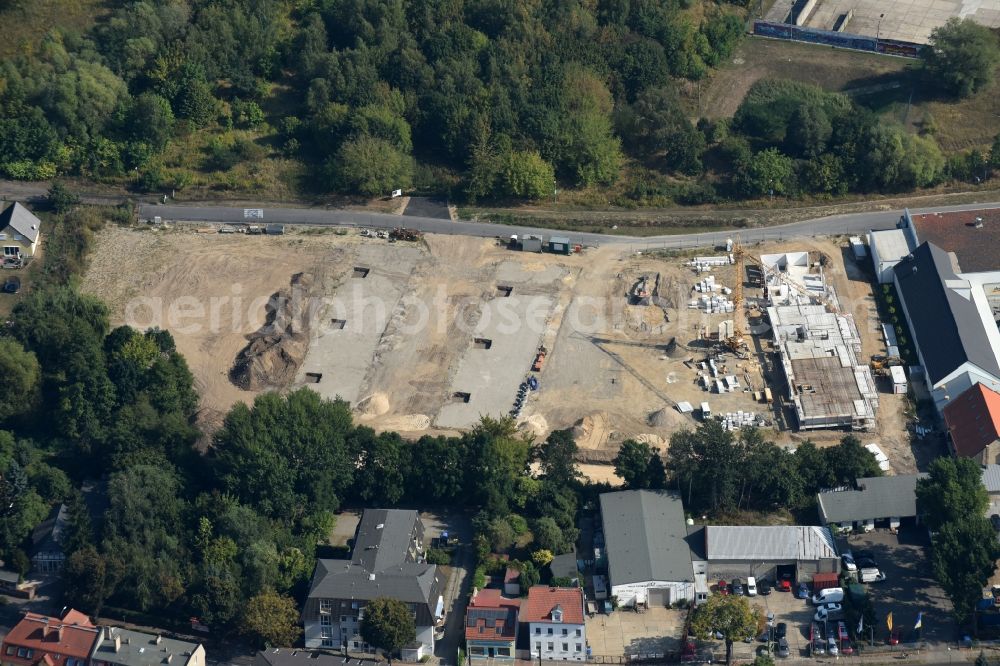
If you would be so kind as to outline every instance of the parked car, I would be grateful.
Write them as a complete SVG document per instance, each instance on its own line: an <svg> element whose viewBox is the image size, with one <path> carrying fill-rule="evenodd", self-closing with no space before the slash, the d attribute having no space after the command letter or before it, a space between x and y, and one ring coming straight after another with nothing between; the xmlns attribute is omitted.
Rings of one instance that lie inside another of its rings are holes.
<svg viewBox="0 0 1000 666"><path fill-rule="evenodd" d="M791 591L792 587L792 576L788 573L784 573L777 581L777 588L781 591Z"/></svg>
<svg viewBox="0 0 1000 666"><path fill-rule="evenodd" d="M724 580L720 580L717 586L719 594L726 595L730 594L727 582Z"/></svg>
<svg viewBox="0 0 1000 666"><path fill-rule="evenodd" d="M866 569L877 569L878 565L876 561L871 558L865 557L863 558L858 558L856 561L858 567Z"/></svg>
<svg viewBox="0 0 1000 666"><path fill-rule="evenodd" d="M842 603L844 599L844 592L843 588L836 587L838 588L826 588L816 593L812 598L812 603L817 606L829 603Z"/></svg>
<svg viewBox="0 0 1000 666"><path fill-rule="evenodd" d="M846 571L852 572L857 570L857 566L853 557L851 553L845 553L841 555L841 561L843 566Z"/></svg>
<svg viewBox="0 0 1000 666"><path fill-rule="evenodd" d="M898 645L901 640L901 628L897 627L891 631L889 639L889 645Z"/></svg>
<svg viewBox="0 0 1000 666"><path fill-rule="evenodd" d="M19 278L15 276L7 278L3 286L3 292L11 294L16 294L20 289L21 283Z"/></svg>
<svg viewBox="0 0 1000 666"><path fill-rule="evenodd" d="M805 583L800 583L796 593L796 597L800 599L810 599L810 593L808 585Z"/></svg>
<svg viewBox="0 0 1000 666"><path fill-rule="evenodd" d="M838 603L829 603L819 606L814 616L814 620L817 622L823 622L841 617L843 612L843 606Z"/></svg>
<svg viewBox="0 0 1000 666"><path fill-rule="evenodd" d="M762 579L757 583L758 594L766 596L771 594L772 589L770 583L766 579Z"/></svg>
<svg viewBox="0 0 1000 666"><path fill-rule="evenodd" d="M753 576L749 576L747 580L746 591L746 595L752 597L757 596L758 590L756 580Z"/></svg>
<svg viewBox="0 0 1000 666"><path fill-rule="evenodd" d="M816 623L812 623L809 630L810 650L811 656L821 655L825 654L826 644L819 627Z"/></svg>
<svg viewBox="0 0 1000 666"><path fill-rule="evenodd" d="M783 622L776 624L774 631L774 639L778 640L787 636L787 624Z"/></svg>
<svg viewBox="0 0 1000 666"><path fill-rule="evenodd" d="M829 636L827 640L827 653L832 656L839 656L839 651L837 640L833 636Z"/></svg>
<svg viewBox="0 0 1000 666"><path fill-rule="evenodd" d="M841 654L848 655L853 654L853 647L851 644L850 639L845 622L841 621L837 623L836 632Z"/></svg>
<svg viewBox="0 0 1000 666"><path fill-rule="evenodd" d="M732 590L732 594L741 596L744 595L744 589L742 583L739 578L734 578L731 583Z"/></svg>
<svg viewBox="0 0 1000 666"><path fill-rule="evenodd" d="M788 642L786 638L782 637L777 642L776 655L781 658L787 658L790 654Z"/></svg>

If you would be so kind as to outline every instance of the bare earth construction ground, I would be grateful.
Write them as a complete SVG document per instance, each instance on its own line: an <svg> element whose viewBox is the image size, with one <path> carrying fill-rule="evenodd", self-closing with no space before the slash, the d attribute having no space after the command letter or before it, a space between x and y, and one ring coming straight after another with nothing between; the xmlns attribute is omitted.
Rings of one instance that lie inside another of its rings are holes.
<svg viewBox="0 0 1000 666"><path fill-rule="evenodd" d="M211 431L236 400L251 401L258 392L308 386L328 397L341 396L353 404L359 421L375 428L399 430L410 437L465 429L484 415L502 416L511 409L520 383L534 373L541 388L529 394L518 422L539 439L555 428L573 428L581 451L582 472L594 480L616 481L609 463L623 440L636 437L664 451L671 432L698 423L675 409L677 401L710 401L714 412L756 411L778 427L788 415L753 400L751 392L705 393L696 383L697 373L689 362L704 359L706 350L694 344L701 330L715 331L725 316L687 307L697 278L682 258L632 254L626 246L605 246L569 256L512 252L491 240L431 235L417 243L389 243L383 240L291 229L283 237L224 235L182 226L159 231L110 227L101 232L82 288L106 300L114 322L170 329L194 374L202 400L201 424ZM865 356L883 352L869 281L835 241L815 239L803 244L749 248L752 253L803 250L830 258L826 273L861 331ZM267 351L255 366L255 390L240 389L229 380L234 361L266 321L266 304L273 294L288 290L294 278L303 287L308 322L293 324L301 342L288 345L281 332L260 339ZM897 473L913 471L920 456L906 435L903 397L882 392L878 432L861 436L884 447ZM744 362L729 357L727 370L761 390L767 378L777 397L784 382L763 352ZM626 294L640 277L659 278L660 305L629 305ZM805 435L776 428L769 436L789 447L805 439ZM815 431L807 436L823 446L838 441L844 432ZM735 278L732 265L714 271L717 283L732 288ZM540 344L549 351L541 372L529 372ZM287 381L267 384L267 374L292 367ZM668 353L666 344L674 337L681 347Z"/></svg>

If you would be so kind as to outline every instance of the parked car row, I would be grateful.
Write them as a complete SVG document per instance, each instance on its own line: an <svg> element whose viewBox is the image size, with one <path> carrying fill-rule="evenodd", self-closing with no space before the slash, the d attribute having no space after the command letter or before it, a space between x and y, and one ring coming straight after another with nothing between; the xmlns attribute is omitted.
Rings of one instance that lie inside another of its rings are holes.
<svg viewBox="0 0 1000 666"><path fill-rule="evenodd" d="M854 648L847 630L846 623L841 620L833 624L822 624L815 622L810 625L809 632L809 646L810 656L826 655L837 656L841 654L849 655L854 653ZM824 626L828 628L824 634Z"/></svg>

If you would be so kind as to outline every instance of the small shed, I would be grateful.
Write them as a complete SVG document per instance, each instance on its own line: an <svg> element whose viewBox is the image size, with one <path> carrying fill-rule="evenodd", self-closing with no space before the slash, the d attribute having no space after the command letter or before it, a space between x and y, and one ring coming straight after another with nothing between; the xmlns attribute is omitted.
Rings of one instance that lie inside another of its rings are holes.
<svg viewBox="0 0 1000 666"><path fill-rule="evenodd" d="M524 235L521 239L521 250L527 252L541 252L543 240L541 236L533 235Z"/></svg>
<svg viewBox="0 0 1000 666"><path fill-rule="evenodd" d="M569 255L571 252L571 247L569 237L562 237L552 236L548 243L548 248L550 252L558 254Z"/></svg>
<svg viewBox="0 0 1000 666"><path fill-rule="evenodd" d="M267 224L265 230L267 235L282 235L284 232L284 224L270 223L272 224Z"/></svg>
<svg viewBox="0 0 1000 666"><path fill-rule="evenodd" d="M853 235L849 240L855 260L860 261L867 257L867 249L861 238Z"/></svg>
<svg viewBox="0 0 1000 666"><path fill-rule="evenodd" d="M907 391L907 381L903 367L899 366L892 366L889 368L893 386L893 393L898 394L905 394Z"/></svg>

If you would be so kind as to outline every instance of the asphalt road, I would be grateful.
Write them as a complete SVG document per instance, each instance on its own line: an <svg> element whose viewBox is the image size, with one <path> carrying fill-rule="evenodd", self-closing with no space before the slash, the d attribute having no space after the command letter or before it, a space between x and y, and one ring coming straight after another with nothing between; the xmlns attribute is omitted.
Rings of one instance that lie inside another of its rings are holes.
<svg viewBox="0 0 1000 666"><path fill-rule="evenodd" d="M156 215L169 222L236 223L245 222L321 226L342 226L362 228L389 228L405 226L429 233L489 237L530 234L568 236L573 244L591 245L626 244L637 249L699 247L718 245L733 235L734 230L644 237L553 230L535 227L464 221L340 210L288 208L259 208L261 217L246 217L247 209L230 207L140 204L139 219L151 219ZM738 230L744 243L830 235L860 234L868 231L893 228L901 217L903 210L894 210L832 216L777 226ZM913 213L958 211L1000 206L1000 201L914 209Z"/></svg>

